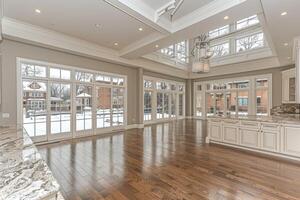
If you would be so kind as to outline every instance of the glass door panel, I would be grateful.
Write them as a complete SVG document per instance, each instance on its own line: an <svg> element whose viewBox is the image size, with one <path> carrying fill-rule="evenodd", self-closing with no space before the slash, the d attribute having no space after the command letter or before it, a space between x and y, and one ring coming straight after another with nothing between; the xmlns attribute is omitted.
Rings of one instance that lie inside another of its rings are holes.
<svg viewBox="0 0 300 200"><path fill-rule="evenodd" d="M162 117L167 118L171 117L169 115L169 98L170 94L168 93L164 93L164 116Z"/></svg>
<svg viewBox="0 0 300 200"><path fill-rule="evenodd" d="M178 112L179 116L184 116L184 106L183 108L184 104L184 95L183 94L179 94L178 96L179 102L178 103L179 107L178 110L179 108Z"/></svg>
<svg viewBox="0 0 300 200"><path fill-rule="evenodd" d="M152 119L152 92L150 91L145 91L144 94L144 121L148 121Z"/></svg>
<svg viewBox="0 0 300 200"><path fill-rule="evenodd" d="M156 118L158 119L162 119L163 117L163 93L158 92L157 95L157 114Z"/></svg>
<svg viewBox="0 0 300 200"><path fill-rule="evenodd" d="M235 115L236 113L237 97L237 92L235 91L230 91L232 92L227 92L226 95L226 102L227 112L232 115Z"/></svg>
<svg viewBox="0 0 300 200"><path fill-rule="evenodd" d="M202 94L198 92L196 94L196 116L197 116L201 117L202 115Z"/></svg>
<svg viewBox="0 0 300 200"><path fill-rule="evenodd" d="M76 85L76 93L75 91L76 97L76 131L92 130L92 86L82 85Z"/></svg>
<svg viewBox="0 0 300 200"><path fill-rule="evenodd" d="M171 96L171 117L174 118L176 117L176 94L172 93Z"/></svg>
<svg viewBox="0 0 300 200"><path fill-rule="evenodd" d="M52 135L55 134L70 133L71 131L71 95L70 90L71 92L71 88L70 84L55 83L51 83L50 86L50 121L51 121L50 126L50 132Z"/></svg>
<svg viewBox="0 0 300 200"><path fill-rule="evenodd" d="M97 128L104 128L111 127L111 88L107 87L96 87L96 94L97 102L96 109Z"/></svg>
<svg viewBox="0 0 300 200"><path fill-rule="evenodd" d="M28 133L30 137L32 137L34 141L47 140L47 83L41 81L31 80L23 80L22 84L23 86L23 125L25 129Z"/></svg>
<svg viewBox="0 0 300 200"><path fill-rule="evenodd" d="M207 116L211 116L215 114L215 97L214 93L208 93L207 95L207 99L206 103L207 107Z"/></svg>
<svg viewBox="0 0 300 200"><path fill-rule="evenodd" d="M112 126L120 126L124 125L124 88L113 88L112 95Z"/></svg>
<svg viewBox="0 0 300 200"><path fill-rule="evenodd" d="M256 109L257 115L267 116L269 112L268 111L269 98L268 97L268 90L266 89L257 89L256 92Z"/></svg>
<svg viewBox="0 0 300 200"><path fill-rule="evenodd" d="M237 97L238 103L237 101L238 105L238 115L248 115L249 99L249 92L247 91L238 91L238 99Z"/></svg>
<svg viewBox="0 0 300 200"><path fill-rule="evenodd" d="M224 114L225 109L224 102L224 94L222 93L217 93L215 94L216 108L215 113L218 114Z"/></svg>

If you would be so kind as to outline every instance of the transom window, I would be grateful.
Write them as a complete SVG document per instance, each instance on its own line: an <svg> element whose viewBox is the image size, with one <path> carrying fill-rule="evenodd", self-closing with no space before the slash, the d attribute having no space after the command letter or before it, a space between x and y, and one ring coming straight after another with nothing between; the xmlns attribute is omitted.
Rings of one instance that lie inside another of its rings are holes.
<svg viewBox="0 0 300 200"><path fill-rule="evenodd" d="M241 38L236 40L236 52L241 52L250 50L262 47L264 46L264 34L262 33L258 33L253 35Z"/></svg>
<svg viewBox="0 0 300 200"><path fill-rule="evenodd" d="M257 15L254 15L241 20L236 22L213 30L208 32L210 39L210 46L213 53L213 59L218 59L218 58L236 54L238 53L260 48L264 47L267 45L264 39L264 34L263 34L261 26L257 26L253 27L253 25L259 24L259 21Z"/></svg>
<svg viewBox="0 0 300 200"><path fill-rule="evenodd" d="M229 54L229 43L227 42L228 43L219 44L211 47L211 51L213 51L213 57L218 57L225 56Z"/></svg>
<svg viewBox="0 0 300 200"><path fill-rule="evenodd" d="M224 35L229 33L229 25L227 25L213 30L211 32L210 30L208 34L211 39L214 38Z"/></svg>
<svg viewBox="0 0 300 200"><path fill-rule="evenodd" d="M237 30L245 28L259 23L259 19L258 19L257 15L252 15L254 16L251 16L247 18L240 20L236 22L236 28Z"/></svg>
<svg viewBox="0 0 300 200"><path fill-rule="evenodd" d="M169 47L161 49L160 52L162 54L174 59L177 61L185 63L188 62L188 48L187 41L183 41L176 44L170 45Z"/></svg>

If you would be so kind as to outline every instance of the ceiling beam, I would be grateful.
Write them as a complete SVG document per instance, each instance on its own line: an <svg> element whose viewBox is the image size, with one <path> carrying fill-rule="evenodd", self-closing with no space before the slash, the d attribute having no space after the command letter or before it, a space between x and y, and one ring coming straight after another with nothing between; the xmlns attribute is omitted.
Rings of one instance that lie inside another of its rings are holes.
<svg viewBox="0 0 300 200"><path fill-rule="evenodd" d="M148 54L153 52L153 48L157 43L162 48L181 41L197 37L202 33L206 33L211 30L220 26L228 24L240 19L262 12L262 8L259 0L215 0L210 3L183 17L173 22L171 32L173 33L154 41L145 42L145 46L131 46L131 48L125 48L121 51L120 56L131 59L137 58ZM228 21L223 19L225 15L231 16Z"/></svg>
<svg viewBox="0 0 300 200"><path fill-rule="evenodd" d="M156 12L147 5L141 1L129 0L102 0L104 1L122 12L130 16L146 25L151 27L160 33L163 34L167 35L171 33L171 24L169 21L165 20L160 20L156 23L154 17Z"/></svg>
<svg viewBox="0 0 300 200"><path fill-rule="evenodd" d="M158 63L142 58L131 60L124 58L120 57L118 51L103 47L96 44L61 33L47 29L37 26L29 24L16 20L4 17L2 20L2 27L3 35L4 39L9 39L39 46L47 48L61 51L91 58L112 63L130 67L134 67L146 69L146 70L169 75L181 78L187 78L188 76L187 71L182 70Z"/></svg>

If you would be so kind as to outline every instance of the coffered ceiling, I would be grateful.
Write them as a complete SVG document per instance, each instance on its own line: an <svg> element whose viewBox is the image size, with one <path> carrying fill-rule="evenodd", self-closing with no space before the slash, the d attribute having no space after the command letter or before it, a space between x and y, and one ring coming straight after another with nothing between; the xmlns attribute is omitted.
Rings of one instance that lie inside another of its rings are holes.
<svg viewBox="0 0 300 200"><path fill-rule="evenodd" d="M174 43L184 40L188 40L215 28L225 25L254 14L258 14L269 44L275 57L279 61L276 67L293 63L292 54L293 38L300 35L300 27L291 24L297 24L300 14L297 9L300 5L300 0L184 0L171 22L167 13L156 21L156 11L173 0L75 0L28 0L24 1L16 0L2 0L3 11L2 28L4 38L16 39L43 45L52 48L74 52L86 55L111 62L122 63L130 66L143 67L147 66L149 70L158 71L163 68L168 72L170 66L153 62L142 57ZM187 76L186 68L181 68L182 78ZM287 12L286 16L281 16L281 12ZM228 16L230 18L224 21L224 16ZM36 12L37 8L41 12ZM176 74L180 74L180 69Z"/></svg>

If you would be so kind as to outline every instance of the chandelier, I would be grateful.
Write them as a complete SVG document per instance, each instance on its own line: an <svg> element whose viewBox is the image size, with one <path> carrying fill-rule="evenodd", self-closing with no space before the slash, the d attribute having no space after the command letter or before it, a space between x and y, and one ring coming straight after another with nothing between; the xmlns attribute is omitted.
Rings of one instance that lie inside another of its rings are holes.
<svg viewBox="0 0 300 200"><path fill-rule="evenodd" d="M206 34L202 34L194 39L193 50L192 48L191 55L193 56L192 71L194 73L198 73L209 72L210 68L210 58L212 57L213 53L210 49L209 44L209 38Z"/></svg>

